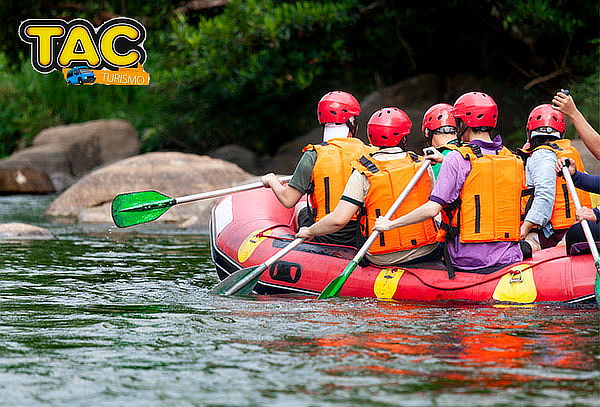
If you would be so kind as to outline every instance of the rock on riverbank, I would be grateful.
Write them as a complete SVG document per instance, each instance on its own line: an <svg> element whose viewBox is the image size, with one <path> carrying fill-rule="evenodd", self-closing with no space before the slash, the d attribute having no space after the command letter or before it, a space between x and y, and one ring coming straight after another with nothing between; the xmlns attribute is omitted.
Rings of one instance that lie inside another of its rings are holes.
<svg viewBox="0 0 600 407"><path fill-rule="evenodd" d="M45 193L64 190L85 174L99 166L138 154L140 147L135 130L127 120L111 119L52 127L41 131L35 138L31 147L20 150L0 162L0 193Z"/></svg>
<svg viewBox="0 0 600 407"><path fill-rule="evenodd" d="M0 240L5 239L41 240L50 239L54 239L55 237L49 230L40 227L27 224L14 222L12 223L0 224Z"/></svg>
<svg viewBox="0 0 600 407"><path fill-rule="evenodd" d="M94 171L82 178L51 203L46 212L47 216L75 218L78 222L111 224L110 205L114 197L119 193L149 190L156 190L172 197L187 195L228 187L249 181L254 178L236 165L222 160L199 155L174 152L154 152L125 159ZM175 206L168 210L157 222L175 223L179 226L201 228L207 226L213 199Z"/></svg>

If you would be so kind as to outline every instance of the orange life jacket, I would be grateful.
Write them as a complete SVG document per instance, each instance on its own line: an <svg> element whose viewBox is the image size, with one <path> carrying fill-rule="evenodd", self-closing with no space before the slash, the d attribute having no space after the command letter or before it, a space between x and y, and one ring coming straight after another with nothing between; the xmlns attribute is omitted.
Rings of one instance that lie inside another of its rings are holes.
<svg viewBox="0 0 600 407"><path fill-rule="evenodd" d="M351 162L372 151L372 149L364 144L360 139L354 138L342 138L338 139L333 139L328 142L317 145L308 145L302 151L307 151L311 150L316 151L317 157L312 174L312 181L313 189L309 196L310 202L315 214L315 223L335 209L341 197L352 171ZM351 219L356 221L356 215Z"/></svg>
<svg viewBox="0 0 600 407"><path fill-rule="evenodd" d="M362 232L366 237L372 233L372 227L377 217L384 216L417 171L422 163L423 158L409 151L404 158L383 161L372 160L364 156L353 163L353 167L368 178L369 189L364 201L366 214L360 218ZM396 228L379 234L379 238L373 243L369 250L370 254L382 254L412 249L436 242L437 228L433 218L420 223ZM431 190L432 181L428 175L423 175L391 218L395 219L410 212L428 201Z"/></svg>
<svg viewBox="0 0 600 407"><path fill-rule="evenodd" d="M442 221L438 235L438 242L452 239L458 234L462 243L476 243L520 240L520 196L523 183L524 173L522 160L504 147L495 154L482 154L480 146L471 144L457 148L462 157L471 161L471 170L465 181L457 201L445 206L442 212Z"/></svg>
<svg viewBox="0 0 600 407"><path fill-rule="evenodd" d="M440 153L441 152L448 150L457 150L460 146L460 144L454 143L448 143L437 147L437 149Z"/></svg>
<svg viewBox="0 0 600 407"><path fill-rule="evenodd" d="M550 220L552 227L557 230L569 228L575 221L575 215L576 209L569 194L567 185L564 177L557 175L556 180L555 200L552 214ZM579 171L585 171L583 163L579 154L568 139L561 139L553 142L544 144L537 147L532 150L520 150L527 158L535 151L539 149L548 149L556 153L558 159L567 158L574 161ZM534 188L525 187L522 192L521 207L522 221L527 213L533 204L534 192ZM582 206L591 207L591 195L585 191L578 189L576 191Z"/></svg>

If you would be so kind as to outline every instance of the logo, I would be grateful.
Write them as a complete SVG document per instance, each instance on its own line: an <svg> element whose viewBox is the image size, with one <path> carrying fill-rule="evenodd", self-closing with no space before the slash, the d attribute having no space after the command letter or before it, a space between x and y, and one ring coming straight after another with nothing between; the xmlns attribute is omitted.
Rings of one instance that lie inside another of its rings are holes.
<svg viewBox="0 0 600 407"><path fill-rule="evenodd" d="M47 74L54 71L61 71L68 85L100 84L111 85L149 85L149 74L142 69L147 56L143 45L146 38L146 30L142 24L130 18L118 17L107 21L96 29L89 21L82 19L75 19L68 22L61 19L28 19L19 25L19 37L31 47L31 65L38 73Z"/></svg>

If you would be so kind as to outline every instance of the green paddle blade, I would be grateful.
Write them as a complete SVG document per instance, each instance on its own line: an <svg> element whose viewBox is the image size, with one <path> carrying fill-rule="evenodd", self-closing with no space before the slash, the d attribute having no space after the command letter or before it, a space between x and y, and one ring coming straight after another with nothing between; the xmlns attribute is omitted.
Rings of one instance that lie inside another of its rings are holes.
<svg viewBox="0 0 600 407"><path fill-rule="evenodd" d="M219 295L230 295L234 294L241 295L247 295L251 294L257 282L261 279L262 273L267 267L264 264L239 270L226 278L214 287L210 292L210 294Z"/></svg>
<svg viewBox="0 0 600 407"><path fill-rule="evenodd" d="M596 276L594 288L595 296L597 303L597 307L599 307L600 309L600 278L597 276Z"/></svg>
<svg viewBox="0 0 600 407"><path fill-rule="evenodd" d="M344 284L349 277L358 265L356 261L352 260L346 267L341 275L336 278L330 282L326 288L322 291L318 298L319 299L326 299L339 296L339 294Z"/></svg>
<svg viewBox="0 0 600 407"><path fill-rule="evenodd" d="M141 192L127 193L118 195L113 199L111 210L113 220L116 226L122 228L152 221L158 218L172 206L177 203L176 198L171 198L156 191L143 191Z"/></svg>
<svg viewBox="0 0 600 407"><path fill-rule="evenodd" d="M597 303L597 307L600 307L600 260L595 262L597 273L596 273L594 289L595 296Z"/></svg>

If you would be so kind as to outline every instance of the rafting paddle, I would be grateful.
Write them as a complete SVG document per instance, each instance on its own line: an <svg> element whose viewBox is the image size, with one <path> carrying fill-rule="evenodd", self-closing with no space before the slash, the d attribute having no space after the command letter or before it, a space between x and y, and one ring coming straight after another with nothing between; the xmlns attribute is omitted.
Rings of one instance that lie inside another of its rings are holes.
<svg viewBox="0 0 600 407"><path fill-rule="evenodd" d="M596 272L597 270L595 281L594 290L597 303L600 305L600 256L595 242L589 225L587 220L582 220L581 225L588 244L595 262ZM564 177L576 209L581 209L581 204L568 168L570 161L567 161L567 165L563 166L562 171Z"/></svg>
<svg viewBox="0 0 600 407"><path fill-rule="evenodd" d="M348 279L379 234L381 232L374 230L355 256L345 268L341 275L332 280L321 293L317 299L326 299L338 296L345 282ZM387 221L390 219L428 168L431 163L431 159L425 159L423 163L396 200L387 212L384 217ZM424 150L427 153L433 149L428 148Z"/></svg>
<svg viewBox="0 0 600 407"><path fill-rule="evenodd" d="M222 281L210 291L211 294L220 295L231 295L235 294L242 295L247 295L251 293L264 271L268 269L273 264L292 250L305 240L304 238L296 238L284 248L274 255L258 266L255 266L239 270L226 278Z"/></svg>
<svg viewBox="0 0 600 407"><path fill-rule="evenodd" d="M176 198L172 198L156 191L145 191L119 194L112 200L111 212L113 220L117 227L122 228L149 222L157 219L171 207L178 204L219 197L233 193L255 189L263 187L263 182L256 182L243 185L191 195ZM281 183L288 182L292 177L288 176L280 178Z"/></svg>

